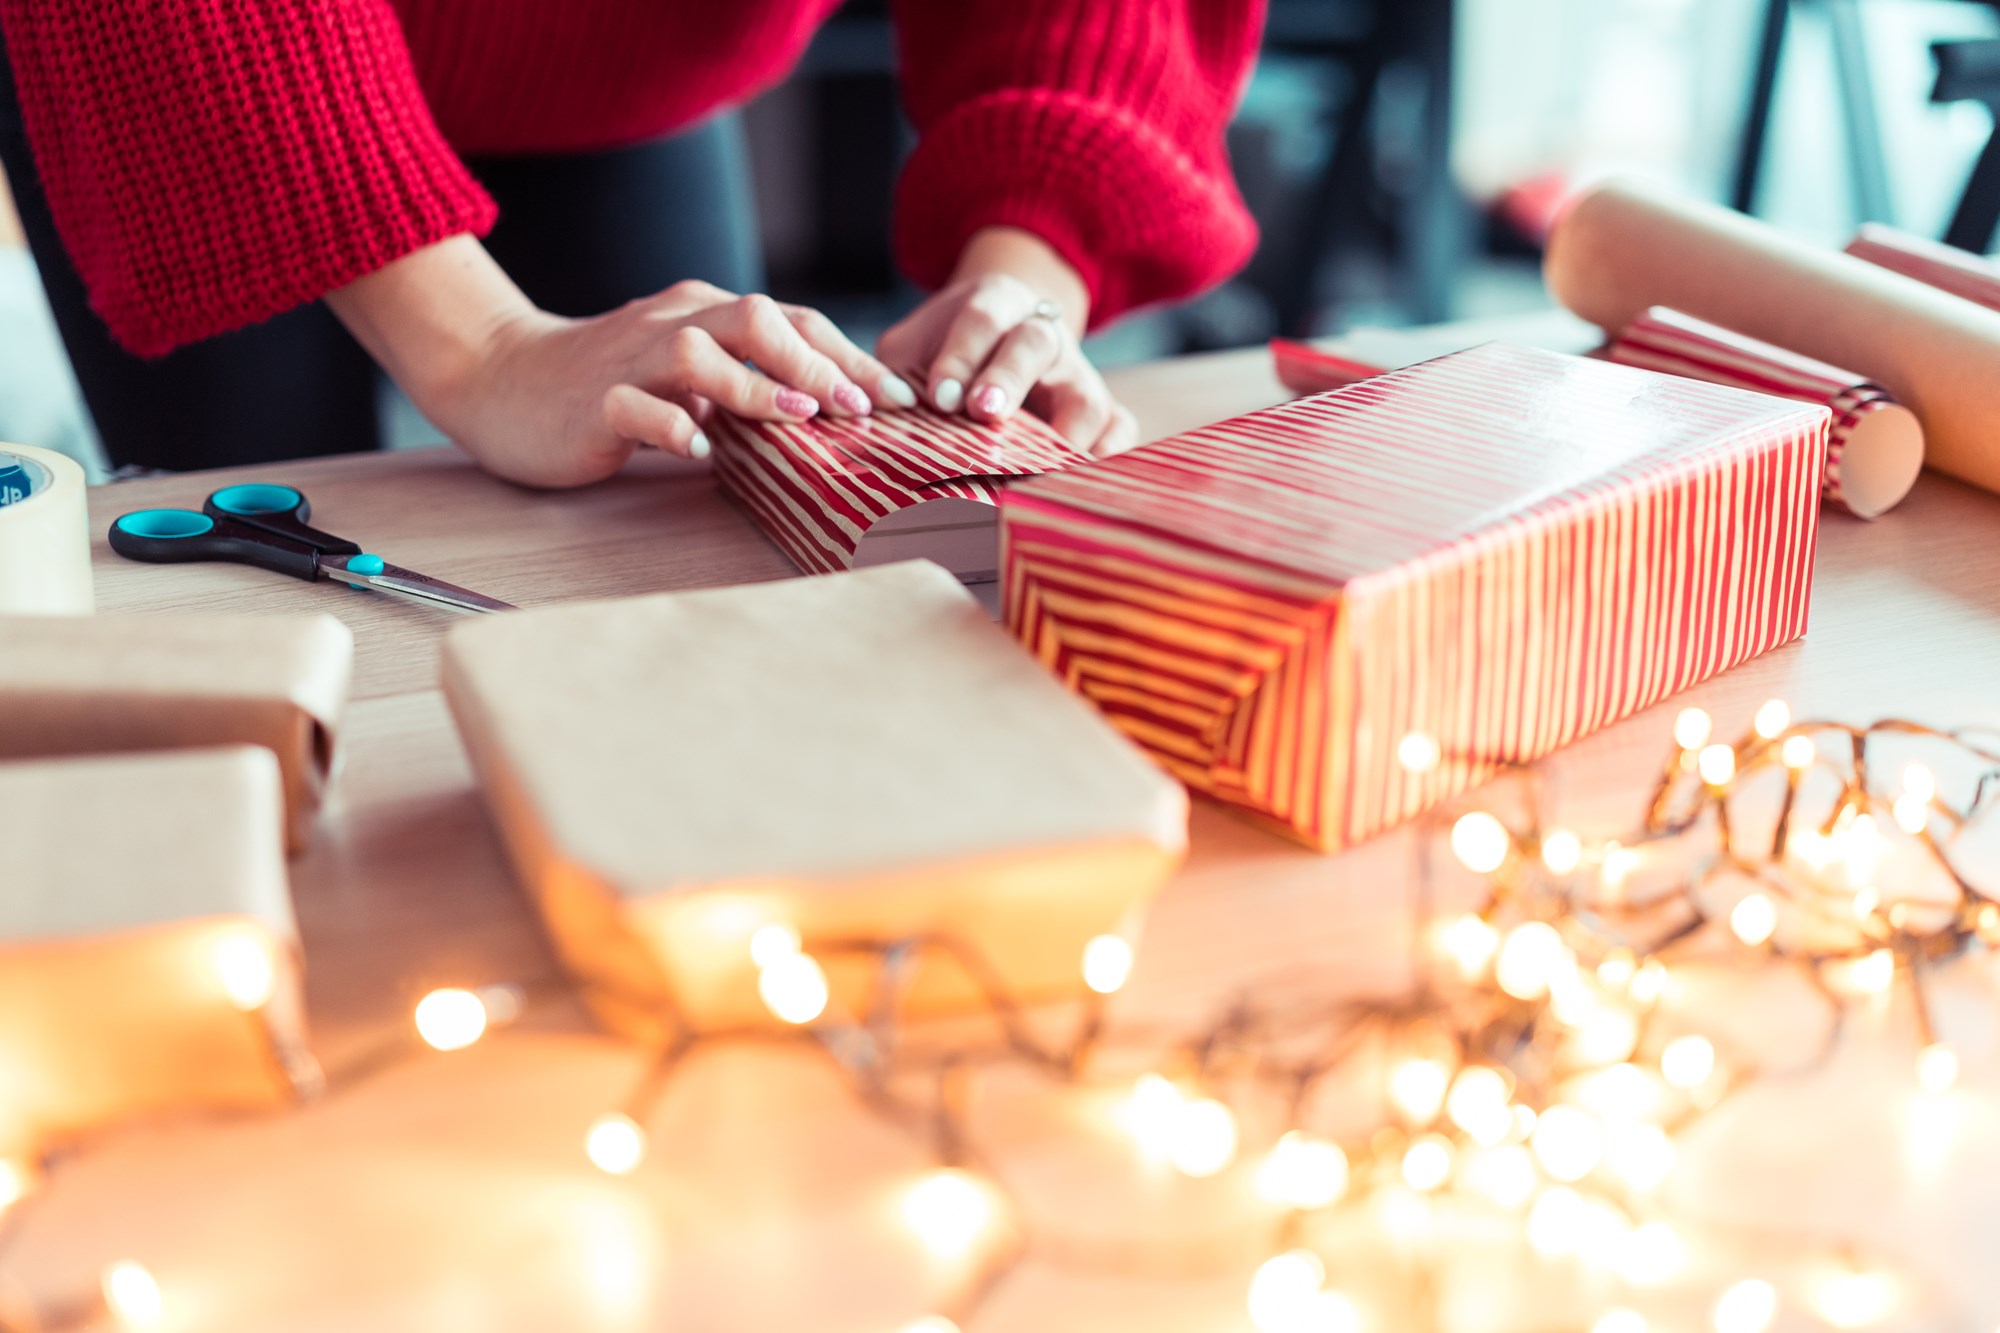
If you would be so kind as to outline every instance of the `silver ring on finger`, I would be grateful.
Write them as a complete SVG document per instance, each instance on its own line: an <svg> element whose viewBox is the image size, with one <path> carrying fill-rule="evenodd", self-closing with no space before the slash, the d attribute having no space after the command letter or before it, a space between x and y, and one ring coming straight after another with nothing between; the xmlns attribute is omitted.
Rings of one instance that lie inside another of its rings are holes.
<svg viewBox="0 0 2000 1333"><path fill-rule="evenodd" d="M1060 328L1063 320L1063 311L1059 304L1051 300L1045 298L1037 301L1027 318L1047 320Z"/></svg>

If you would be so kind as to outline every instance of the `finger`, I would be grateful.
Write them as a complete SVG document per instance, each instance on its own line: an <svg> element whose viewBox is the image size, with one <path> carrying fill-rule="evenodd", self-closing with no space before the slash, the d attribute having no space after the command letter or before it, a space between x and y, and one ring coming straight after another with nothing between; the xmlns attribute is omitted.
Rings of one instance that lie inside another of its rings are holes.
<svg viewBox="0 0 2000 1333"><path fill-rule="evenodd" d="M1128 409L1120 405L1113 407L1110 423L1090 450L1095 458L1108 458L1135 448L1140 442L1139 427L1135 415Z"/></svg>
<svg viewBox="0 0 2000 1333"><path fill-rule="evenodd" d="M810 397L818 406L842 415L865 415L873 408L870 398L826 355L812 346L771 297L755 294L696 314L691 321L706 329L727 352L740 359L754 361L760 372L796 392ZM786 399L787 411L801 404Z"/></svg>
<svg viewBox="0 0 2000 1333"><path fill-rule="evenodd" d="M603 418L607 427L620 438L664 450L685 458L700 459L709 456L711 445L688 412L681 407L630 384L618 384L608 390L603 401Z"/></svg>
<svg viewBox="0 0 2000 1333"><path fill-rule="evenodd" d="M967 397L968 414L980 420L995 423L1003 421L1020 407L1029 390L1057 365L1065 348L1061 330L1048 318L1031 317L1018 324L1003 337L977 376Z"/></svg>
<svg viewBox="0 0 2000 1333"><path fill-rule="evenodd" d="M693 398L706 399L735 414L752 419L794 421L805 420L819 413L820 403L810 395L777 382L726 351L710 333L692 323L685 323L658 341L650 359L645 363L641 386L653 394L684 403Z"/></svg>
<svg viewBox="0 0 2000 1333"><path fill-rule="evenodd" d="M1050 426L1079 449L1090 451L1112 423L1114 404L1106 391L1091 392L1088 386L1070 383L1052 386L1046 405Z"/></svg>
<svg viewBox="0 0 2000 1333"><path fill-rule="evenodd" d="M917 399L913 388L886 365L860 348L823 313L810 307L783 306L783 312L808 343L830 359L849 379L869 393L875 406L907 408L915 406Z"/></svg>
<svg viewBox="0 0 2000 1333"><path fill-rule="evenodd" d="M1025 319L1032 308L1031 292L1022 284L1010 282L985 283L973 291L949 325L925 378L933 404L942 412L956 412L964 403L966 389L1006 334Z"/></svg>

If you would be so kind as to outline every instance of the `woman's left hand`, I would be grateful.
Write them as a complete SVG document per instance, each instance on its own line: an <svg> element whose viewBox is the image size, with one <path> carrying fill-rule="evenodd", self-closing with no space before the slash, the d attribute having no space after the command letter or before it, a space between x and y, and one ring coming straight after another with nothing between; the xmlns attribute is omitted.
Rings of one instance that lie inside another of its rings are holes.
<svg viewBox="0 0 2000 1333"><path fill-rule="evenodd" d="M932 405L947 414L962 411L976 422L1000 423L1024 407L1080 448L1105 458L1138 444L1138 426L1132 414L1113 399L1103 379L1081 351L1077 335L1087 322L1088 292L1078 273L1036 236L1013 228L988 228L973 236L951 282L879 339L878 358L913 381Z"/></svg>

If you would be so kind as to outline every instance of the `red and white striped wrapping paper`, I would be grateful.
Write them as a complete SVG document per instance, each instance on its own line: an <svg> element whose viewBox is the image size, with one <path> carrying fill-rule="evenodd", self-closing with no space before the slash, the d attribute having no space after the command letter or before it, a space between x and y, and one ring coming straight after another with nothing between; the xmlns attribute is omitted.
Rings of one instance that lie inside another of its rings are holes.
<svg viewBox="0 0 2000 1333"><path fill-rule="evenodd" d="M1364 839L1489 776L1500 762L1531 760L1804 632L1828 415L1827 409L1524 347L1492 344L1166 440L1090 468L1023 481L1000 497L1007 622L1030 651L1192 787L1327 851ZM1398 761L1399 740L1415 732L1439 742L1447 758L1429 772L1408 772Z"/></svg>
<svg viewBox="0 0 2000 1333"><path fill-rule="evenodd" d="M1914 484L1923 460L1922 430L1915 417L1880 385L1860 375L1662 307L1652 307L1612 340L1607 355L1619 363L1828 406L1832 413L1822 497L1858 517L1872 520L1903 499Z"/></svg>
<svg viewBox="0 0 2000 1333"><path fill-rule="evenodd" d="M1334 354L1307 344L1285 339L1273 338L1269 344L1277 377L1286 388L1297 394L1313 394L1335 390L1382 373L1385 368Z"/></svg>
<svg viewBox="0 0 2000 1333"><path fill-rule="evenodd" d="M1023 412L996 428L921 407L858 418L818 418L798 424L746 420L721 413L711 427L716 473L726 493L751 515L760 528L806 573L828 573L851 568L866 536L888 517L934 500L958 500L993 506L1003 480L1072 466L1090 457L1045 424Z"/></svg>
<svg viewBox="0 0 2000 1333"><path fill-rule="evenodd" d="M1995 310L2000 310L2000 267L1988 259L1948 245L1877 224L1867 224L1845 250L1848 254Z"/></svg>

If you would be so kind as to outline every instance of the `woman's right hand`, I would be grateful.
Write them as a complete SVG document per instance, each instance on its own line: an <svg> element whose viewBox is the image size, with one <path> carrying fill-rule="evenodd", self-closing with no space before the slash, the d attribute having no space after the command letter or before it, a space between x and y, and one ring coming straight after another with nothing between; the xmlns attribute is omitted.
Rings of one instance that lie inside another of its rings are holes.
<svg viewBox="0 0 2000 1333"><path fill-rule="evenodd" d="M492 472L522 484L545 487L579 486L611 476L642 445L697 459L710 451L702 425L718 406L745 418L801 422L821 412L849 417L917 402L910 386L848 339L820 312L689 281L600 316L568 320L533 308L471 237L457 237L406 257L330 295L329 303L429 418Z"/></svg>

